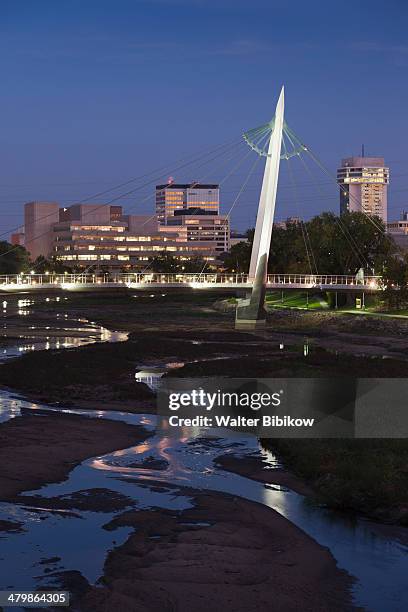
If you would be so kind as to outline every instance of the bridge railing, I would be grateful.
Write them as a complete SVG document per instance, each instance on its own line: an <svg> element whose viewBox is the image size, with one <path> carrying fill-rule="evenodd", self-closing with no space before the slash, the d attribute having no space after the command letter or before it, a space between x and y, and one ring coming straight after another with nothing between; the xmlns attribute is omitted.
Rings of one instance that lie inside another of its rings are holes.
<svg viewBox="0 0 408 612"><path fill-rule="evenodd" d="M175 273L171 274L149 273L135 273L124 275L124 282L128 284L180 284L184 283L192 285L196 284L203 285L208 284L241 285L252 285L252 281L249 281L247 274L198 274ZM377 288L381 285L381 277L377 276L366 276L363 281L357 281L355 276L351 275L318 275L284 274L273 274L267 276L267 285L272 286L276 285L283 286L297 286L309 288L315 287L335 285L342 286L356 286L360 285Z"/></svg>
<svg viewBox="0 0 408 612"><path fill-rule="evenodd" d="M206 286L210 285L253 286L247 274L227 273L166 273L136 272L121 274L55 274L34 274L0 275L0 287L6 289L16 287L38 288L44 285L64 286L115 283L129 286L136 285L164 284L171 285ZM362 286L376 289L381 287L382 279L378 276L368 276L358 281L355 276L349 275L270 274L267 278L268 287L295 287L306 288L336 286L350 287L355 286Z"/></svg>
<svg viewBox="0 0 408 612"><path fill-rule="evenodd" d="M0 275L0 285L25 285L29 286L44 285L49 285L74 284L84 284L95 283L99 284L105 282L111 282L107 275L100 276L93 274L78 274L68 273L58 274L54 273L50 274L35 274L27 273L29 274L7 275Z"/></svg>
<svg viewBox="0 0 408 612"><path fill-rule="evenodd" d="M315 275L283 274L274 274L272 275L268 275L267 279L268 285L295 285L313 287L336 285L345 286L356 286L361 285L375 288L380 286L382 280L380 276L367 276L360 280L356 280L356 276L350 275Z"/></svg>
<svg viewBox="0 0 408 612"><path fill-rule="evenodd" d="M126 283L146 284L151 283L176 284L248 284L248 274L233 274L211 273L202 274L198 273L133 273L124 275L122 277Z"/></svg>

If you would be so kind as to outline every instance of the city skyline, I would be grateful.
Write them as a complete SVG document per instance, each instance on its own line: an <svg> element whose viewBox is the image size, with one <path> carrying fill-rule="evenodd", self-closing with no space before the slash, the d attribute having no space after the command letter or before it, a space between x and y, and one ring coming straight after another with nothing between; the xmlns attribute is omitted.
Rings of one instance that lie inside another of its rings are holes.
<svg viewBox="0 0 408 612"><path fill-rule="evenodd" d="M403 77L408 59L404 30L407 12L402 2L392 2L385 14L381 2L364 3L355 7L346 28L329 15L329 8L321 2L297 3L289 8L261 1L249 5L243 2L174 2L126 2L126 19L106 1L97 14L87 6L80 5L74 2L57 10L46 0L33 7L27 2L5 4L2 8L1 43L8 48L3 54L2 73L5 87L0 105L3 117L0 174L0 211L2 231L17 225L21 205L30 199L57 200L68 205L120 181L148 171L206 147L237 137L245 130L269 118L269 107L283 81L290 95L287 114L290 125L334 173L340 159L357 153L364 142L367 154L384 156L393 170L389 196L391 220L406 206L406 157L403 138L407 125L404 109L408 85ZM325 204L309 189L305 189L305 217L310 217L324 209L338 211L338 192L326 188ZM248 196L244 205L234 211L234 224L239 230L253 225L257 198ZM292 198L284 196L290 184L283 169L277 204L277 216L298 215ZM278 18L281 27L271 35L268 24ZM147 202L136 211L141 215L151 208ZM231 185L228 205L239 182ZM188 180L188 176L175 176L178 181ZM381 13L382 30L376 27ZM393 7L400 12L395 21Z"/></svg>
<svg viewBox="0 0 408 612"><path fill-rule="evenodd" d="M55 258L66 266L88 269L102 264L111 270L119 271L123 268L144 270L154 258L164 254L185 261L201 259L209 265L221 265L220 257L230 249L230 232L229 219L217 211L191 208L181 209L163 223L157 212L152 215L126 215L121 206L98 203L76 204L66 207L60 207L58 202L43 202L33 201L25 204L24 209L25 233L19 241L19 235L13 234L11 243L25 246L34 265L38 257L48 259ZM196 188L188 195L194 199L199 190Z"/></svg>
<svg viewBox="0 0 408 612"><path fill-rule="evenodd" d="M408 49L406 0L364 0L336 5L325 0L68 0L0 0L0 281L2 328L0 348L0 610L62 607L79 612L136 611L223 612L285 611L380 612L408 609L406 574L408 510L408 414L404 407L408 390L408 155L405 151Z"/></svg>

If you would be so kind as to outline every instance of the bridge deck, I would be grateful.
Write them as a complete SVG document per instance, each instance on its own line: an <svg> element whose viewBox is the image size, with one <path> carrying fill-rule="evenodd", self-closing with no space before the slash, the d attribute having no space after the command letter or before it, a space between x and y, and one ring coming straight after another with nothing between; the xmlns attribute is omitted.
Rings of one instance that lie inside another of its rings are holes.
<svg viewBox="0 0 408 612"><path fill-rule="evenodd" d="M0 276L0 292L51 290L53 289L74 290L132 289L136 290L175 289L184 288L213 290L248 290L252 289L252 283L245 274L170 274L148 273L136 273L132 274L120 274L113 277L88 274L36 274ZM382 289L381 277L375 276L368 276L358 282L355 276L338 275L268 275L267 290L287 290L291 289L333 291L365 291L374 292Z"/></svg>

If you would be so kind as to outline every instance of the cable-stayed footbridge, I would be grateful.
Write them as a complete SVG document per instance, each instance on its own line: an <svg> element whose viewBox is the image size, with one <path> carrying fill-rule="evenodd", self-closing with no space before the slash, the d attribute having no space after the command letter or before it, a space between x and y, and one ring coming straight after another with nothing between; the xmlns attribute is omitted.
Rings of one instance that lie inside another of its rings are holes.
<svg viewBox="0 0 408 612"><path fill-rule="evenodd" d="M304 158L308 156L333 180L324 166L288 125L284 117L284 91L282 87L273 118L267 123L245 132L238 142L226 143L189 161L181 160L175 170L179 171L192 163L198 163L199 168L222 157L222 168L227 164L228 170L219 185L236 175L247 158L252 158L249 172L237 191L223 222L228 223L231 214L254 174L254 169L261 160L265 162L257 212L256 224L249 267L244 267L245 273L235 273L236 266L224 266L234 272L220 273L209 271L213 258L203 256L204 264L200 272L163 273L154 271L154 257L147 257L140 243L151 238L120 235L114 249L103 235L97 244L78 241L77 266L83 265L82 272L57 274L52 273L36 274L36 262L31 273L0 276L0 292L77 291L143 291L198 290L235 291L239 296L247 296L237 302L236 327L252 328L265 323L266 315L264 305L266 292L274 290L296 290L357 293L375 292L383 290L383 280L378 276L366 272L372 268L351 228L339 217L333 216L338 234L344 236L348 246L342 251L347 251L354 256L352 265L321 266L333 270L346 270L355 274L324 274L315 255L316 250L321 249L320 238L324 232L314 238L317 244L313 244L299 209L299 224L306 258L303 263L296 260L294 265L282 265L286 270L304 268L309 273L268 273L273 267L269 263L271 247L274 243L273 230L281 160L287 163L295 198L299 207L297 188L291 168L291 159L299 159L309 175L310 171ZM107 203L93 206L92 212L130 196L152 183L163 180L163 174L152 176L153 172L130 180L94 195L110 197ZM114 259L119 270L120 262L131 259L121 253L132 253L141 272L122 272L104 271ZM75 251L68 238L64 243L61 260L72 259L71 253ZM197 239L192 231L190 242L181 249L198 252ZM163 242L164 255L170 255L178 247L166 245L166 237ZM377 231L383 232L376 219L366 215ZM5 258L19 247L13 246L0 255ZM36 241L47 235L48 229L31 239ZM116 196L114 190L127 187L125 193ZM208 174L193 183L198 184L208 178ZM190 214L200 214L199 204ZM89 221L89 234L96 230ZM134 188L133 182L138 180L142 182ZM246 149L243 157L239 147ZM92 198L88 197L80 202L87 202ZM152 249L163 248L153 244ZM239 160L235 159L238 147ZM46 221L47 215L39 220ZM26 246L30 250L29 240Z"/></svg>
<svg viewBox="0 0 408 612"><path fill-rule="evenodd" d="M252 291L254 284L248 274L196 273L170 273L166 274L146 272L117 274L111 277L108 273L103 275L89 274L42 274L8 275L0 276L0 293L52 291L60 290L67 291L87 291L126 290L149 291L156 290L181 289L227 291ZM271 274L266 277L265 290L318 290L322 291L373 292L380 291L382 287L381 277L374 276L289 274Z"/></svg>

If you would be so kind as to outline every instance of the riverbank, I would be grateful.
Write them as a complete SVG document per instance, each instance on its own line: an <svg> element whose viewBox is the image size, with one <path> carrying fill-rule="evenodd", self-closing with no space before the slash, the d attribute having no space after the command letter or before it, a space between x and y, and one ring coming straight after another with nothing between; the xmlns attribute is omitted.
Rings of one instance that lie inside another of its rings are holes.
<svg viewBox="0 0 408 612"><path fill-rule="evenodd" d="M408 339L406 334L394 335L395 328L385 329L381 320L370 319L370 333L364 328L366 319L351 316L355 324L361 322L363 329L349 331L349 318L344 319L345 330L338 331L342 315L333 317L328 313L296 312L294 319L279 310L264 330L251 333L236 331L231 314L221 314L212 308L214 297L183 296L146 298L117 297L105 298L103 304L91 297L75 296L66 302L52 304L53 309L61 308L61 315L79 319L84 316L91 322L129 333L128 341L113 343L97 343L86 347L41 351L25 354L17 360L10 360L0 366L0 385L21 391L27 396L43 403L57 403L97 409L113 409L122 405L127 410L137 412L156 409L154 396L143 383L135 384L134 375L138 369L169 364L181 366L172 373L177 376L303 377L312 376L406 377L408 370ZM41 320L46 323L49 303L39 304ZM304 354L305 342L308 346L307 359Z"/></svg>
<svg viewBox="0 0 408 612"><path fill-rule="evenodd" d="M48 416L26 415L12 419L0 425L0 501L12 501L21 492L37 489L44 485L64 480L72 469L85 459L133 445L145 439L149 435L143 428L116 421L88 418L76 415L56 413Z"/></svg>
<svg viewBox="0 0 408 612"><path fill-rule="evenodd" d="M244 458L231 454L221 455L215 462L223 469L265 483L286 487L310 498L316 503L347 513L362 515L377 522L408 527L408 444L406 440L336 440L262 439L261 443L264 449L271 451L280 459L284 467L268 469L261 456Z"/></svg>
<svg viewBox="0 0 408 612"><path fill-rule="evenodd" d="M339 440L261 439L262 446L278 455L288 469L300 478L305 480L313 490L315 499L329 507L359 513L381 522L396 524L408 527L408 440L377 440L371 439Z"/></svg>
<svg viewBox="0 0 408 612"><path fill-rule="evenodd" d="M215 461L216 465L226 471L238 474L245 477L267 484L276 485L293 490L301 495L308 496L313 496L314 492L312 488L305 481L294 474L282 468L269 469L260 455L249 457L247 456L243 457L229 453L217 457Z"/></svg>
<svg viewBox="0 0 408 612"><path fill-rule="evenodd" d="M84 612L105 612L116 609L138 612L151 612L177 610L181 612L205 612L209 609L216 611L253 612L270 608L273 601L273 609L289 611L305 610L337 612L355 609L351 602L350 591L353 581L346 573L338 569L331 553L276 512L259 504L225 494L211 493L199 493L191 491L194 501L192 508L178 512L158 509L126 512L107 525L107 530L128 525L136 530L125 543L109 553L105 563L104 574L99 586L92 587L79 597L79 609Z"/></svg>
<svg viewBox="0 0 408 612"><path fill-rule="evenodd" d="M148 387L134 380L135 371L151 366L179 365L171 374L180 377L220 376L233 377L407 377L408 338L401 331L407 322L398 322L398 335L394 323L388 328L381 319L369 318L370 331L366 329L366 319L350 315L296 311L293 319L280 309L269 321L266 329L252 333L235 331L232 313L222 314L213 309L214 296L205 294L144 296L72 296L63 303L40 302L41 319L47 321L47 311L61 308L61 314L76 318L84 317L94 323L129 332L128 341L111 344L96 344L80 348L44 351L28 354L0 366L0 384L18 390L27 396L43 403L101 410L113 409L131 412L155 412L155 399ZM359 441L349 442L352 452L345 462L365 467L367 473L344 469L341 463L346 453L335 453L336 441L328 441L329 449L318 441L311 443L310 449L314 449L313 462L325 467L325 472L308 473L305 464L298 477L308 481L315 492L324 495L325 502L339 508L367 513L381 520L405 521L406 471L407 440L385 443L377 457L382 461L370 461L370 449L365 450ZM297 470L296 462L276 444L272 450L281 453L289 469ZM299 464L305 451L291 442L291 448L299 448ZM353 333L348 332L349 318L353 319ZM398 453L404 461L394 461ZM399 512L391 510L396 502ZM360 332L356 326L361 323Z"/></svg>

